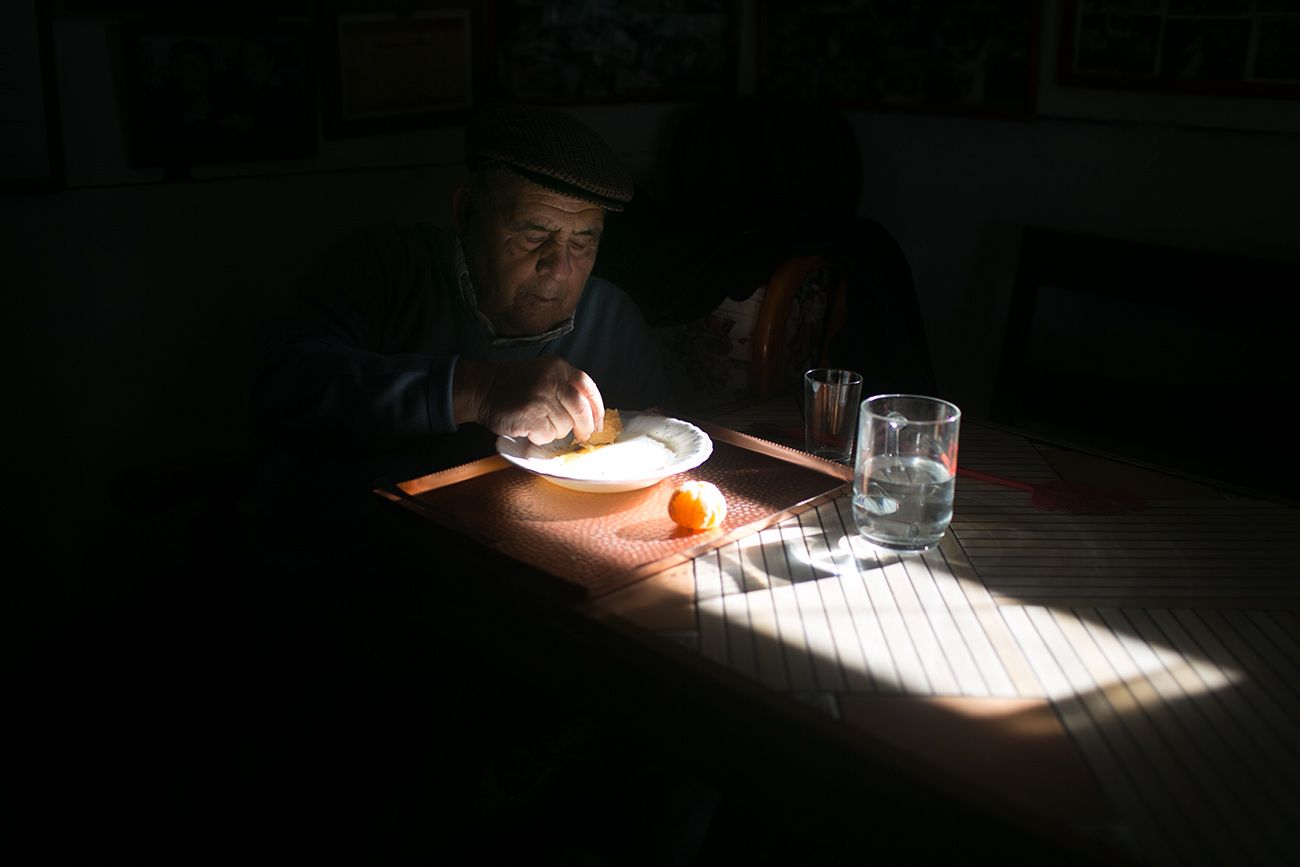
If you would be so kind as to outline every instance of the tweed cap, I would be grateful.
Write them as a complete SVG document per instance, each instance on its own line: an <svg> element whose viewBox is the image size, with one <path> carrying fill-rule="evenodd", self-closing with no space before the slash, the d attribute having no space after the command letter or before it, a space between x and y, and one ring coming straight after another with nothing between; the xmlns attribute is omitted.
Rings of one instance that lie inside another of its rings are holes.
<svg viewBox="0 0 1300 867"><path fill-rule="evenodd" d="M568 196L598 204L610 211L620 211L633 197L633 182L630 174L604 140L590 128L570 115L559 110L537 106L500 104L482 107L470 121L465 134L466 164L472 172L493 162L503 163L528 180Z"/></svg>

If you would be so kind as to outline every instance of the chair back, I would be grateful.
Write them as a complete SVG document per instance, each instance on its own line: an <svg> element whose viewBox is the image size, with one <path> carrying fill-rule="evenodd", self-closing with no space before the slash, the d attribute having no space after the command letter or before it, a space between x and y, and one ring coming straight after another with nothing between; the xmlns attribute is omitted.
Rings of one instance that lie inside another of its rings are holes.
<svg viewBox="0 0 1300 867"><path fill-rule="evenodd" d="M846 285L833 271L830 261L823 255L799 255L786 260L776 269L765 287L752 338L752 359L750 389L757 398L765 399L787 386L798 382L804 371L816 367L831 366L830 343L845 323L847 307Z"/></svg>
<svg viewBox="0 0 1300 867"><path fill-rule="evenodd" d="M743 99L687 105L667 123L652 167L626 211L608 220L595 272L628 290L664 338L669 375L689 403L762 397L800 383L804 370L817 366L847 367L864 373L864 390L934 392L933 376L921 313L906 256L888 231L873 220L858 216L862 169L859 144L844 114L832 106L765 99ZM889 322L889 328L867 332L873 321Z"/></svg>

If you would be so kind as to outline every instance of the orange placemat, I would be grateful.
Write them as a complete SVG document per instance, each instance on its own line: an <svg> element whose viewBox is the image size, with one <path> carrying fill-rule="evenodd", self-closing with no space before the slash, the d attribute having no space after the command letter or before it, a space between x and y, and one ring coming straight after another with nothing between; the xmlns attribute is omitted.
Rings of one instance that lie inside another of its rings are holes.
<svg viewBox="0 0 1300 867"><path fill-rule="evenodd" d="M622 493L584 493L565 489L494 456L452 469L399 483L398 490L376 489L376 493L445 526L458 530L488 547L538 569L590 597L604 594L684 561L833 497L851 480L851 469L786 447L695 420L714 442L713 454L700 466L642 490ZM719 529L692 533L670 521L666 504L675 486L687 479L707 480L717 485L727 498L728 514Z"/></svg>

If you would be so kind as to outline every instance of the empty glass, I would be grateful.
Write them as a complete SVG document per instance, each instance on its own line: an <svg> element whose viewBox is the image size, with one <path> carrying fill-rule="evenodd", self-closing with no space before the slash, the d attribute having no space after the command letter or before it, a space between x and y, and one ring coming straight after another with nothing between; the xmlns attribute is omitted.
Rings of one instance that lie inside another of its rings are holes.
<svg viewBox="0 0 1300 867"><path fill-rule="evenodd" d="M805 450L813 454L836 462L847 463L853 454L854 436L857 422L862 376L851 370L818 368L805 372Z"/></svg>

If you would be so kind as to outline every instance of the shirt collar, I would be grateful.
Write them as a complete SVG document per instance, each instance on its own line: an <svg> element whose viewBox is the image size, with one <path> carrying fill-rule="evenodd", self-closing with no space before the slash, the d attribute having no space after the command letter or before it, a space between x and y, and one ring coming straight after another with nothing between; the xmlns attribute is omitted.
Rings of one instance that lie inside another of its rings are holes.
<svg viewBox="0 0 1300 867"><path fill-rule="evenodd" d="M571 315L556 327L541 334L517 337L501 337L497 335L488 317L478 308L476 293L470 278L461 240L457 238L455 248L458 279L461 296L470 312L485 330L489 338L490 345L494 348L506 348L536 345L550 341L570 333L574 327L574 317Z"/></svg>

